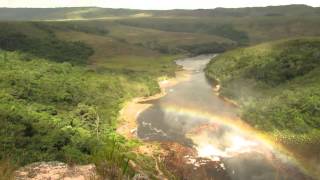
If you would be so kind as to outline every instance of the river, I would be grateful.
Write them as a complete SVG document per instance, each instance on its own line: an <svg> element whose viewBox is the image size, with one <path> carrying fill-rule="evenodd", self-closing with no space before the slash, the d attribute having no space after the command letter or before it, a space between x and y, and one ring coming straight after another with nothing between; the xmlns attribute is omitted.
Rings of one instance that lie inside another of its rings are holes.
<svg viewBox="0 0 320 180"><path fill-rule="evenodd" d="M203 55L199 56L177 60L176 63L182 67L187 79L165 89L166 95L158 99L146 102L153 105L139 114L137 136L146 141L173 142L194 150L195 154L183 154L184 164L191 164L192 168L189 168L187 173L182 173L183 179L224 179L247 180L259 180L286 179L295 180L310 179L310 177L304 175L298 165L293 158L289 157L274 147L255 135L238 117L239 109L232 104L227 102L215 93L211 84L207 80L203 71L206 65L216 55ZM173 153L179 153L177 149L172 148ZM201 175L198 170L202 168Z"/></svg>

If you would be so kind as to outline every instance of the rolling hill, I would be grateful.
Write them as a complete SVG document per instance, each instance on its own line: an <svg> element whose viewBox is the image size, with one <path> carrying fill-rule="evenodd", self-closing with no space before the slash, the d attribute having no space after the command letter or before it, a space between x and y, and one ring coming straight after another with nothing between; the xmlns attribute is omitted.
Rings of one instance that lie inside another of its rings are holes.
<svg viewBox="0 0 320 180"><path fill-rule="evenodd" d="M242 8L225 8L207 9L185 10L180 9L174 10L145 10L123 9L116 9L93 7L82 7L60 8L0 8L0 20L59 20L71 18L76 19L99 19L114 17L127 17L125 18L132 17L150 16L155 17L236 17L241 18L241 17L274 16L318 16L320 13L320 9L305 5L287 5L283 6L254 7Z"/></svg>
<svg viewBox="0 0 320 180"><path fill-rule="evenodd" d="M248 44L255 44L261 42L283 38L302 36L312 36L319 35L319 25L320 9L304 5L290 5L286 6L278 6L230 9L225 8L190 10L167 10L163 11L147 10L113 9L92 7L74 8L57 8L53 9L21 8L16 9L4 8L0 9L0 20L5 21L37 21L41 20L58 21L74 21L79 20L83 21L94 20L96 25L112 22L118 25L124 25L124 28L138 27L139 29L158 30L167 32L192 33L210 35L215 36L235 42L239 45Z"/></svg>

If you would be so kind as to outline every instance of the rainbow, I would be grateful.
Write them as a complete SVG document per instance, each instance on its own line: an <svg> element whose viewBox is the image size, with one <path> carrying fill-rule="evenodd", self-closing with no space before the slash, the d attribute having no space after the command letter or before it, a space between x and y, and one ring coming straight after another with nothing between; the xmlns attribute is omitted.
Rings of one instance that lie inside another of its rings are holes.
<svg viewBox="0 0 320 180"><path fill-rule="evenodd" d="M191 117L206 119L215 124L220 125L226 126L236 131L261 143L266 147L274 152L283 156L292 164L299 168L303 173L311 175L313 173L307 170L301 161L299 161L295 154L291 152L279 143L275 142L273 137L269 134L263 133L252 127L239 118L234 118L224 117L218 116L209 112L199 110L195 108L188 108L170 104L163 104L162 107L165 112L178 114L186 116Z"/></svg>

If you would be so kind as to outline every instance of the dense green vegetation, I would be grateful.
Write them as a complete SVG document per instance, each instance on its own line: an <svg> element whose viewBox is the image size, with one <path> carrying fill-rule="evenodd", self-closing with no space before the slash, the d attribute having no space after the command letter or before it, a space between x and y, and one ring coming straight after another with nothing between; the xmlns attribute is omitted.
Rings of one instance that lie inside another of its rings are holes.
<svg viewBox="0 0 320 180"><path fill-rule="evenodd" d="M69 62L73 63L82 64L86 63L89 56L93 54L93 49L83 43L79 42L68 42L60 40L55 37L53 32L49 31L50 36L43 38L38 38L30 37L20 32L10 26L5 23L1 24L5 26L0 29L0 48L9 51L17 51L17 50L28 53L32 55L49 59L60 62Z"/></svg>
<svg viewBox="0 0 320 180"><path fill-rule="evenodd" d="M213 42L211 43L198 44L192 45L186 45L179 47L182 49L192 54L192 55L209 54L213 52L216 53L221 53L231 49L236 46L235 44L227 43L219 43Z"/></svg>
<svg viewBox="0 0 320 180"><path fill-rule="evenodd" d="M23 165L31 162L59 160L71 163L86 163L91 162L95 159L109 160L120 165L126 162L129 157L133 159L135 156L128 154L129 148L136 144L126 140L115 133L113 129L117 119L119 111L126 100L134 96L144 96L158 92L157 83L151 78L139 74L139 79L131 78L118 74L98 74L82 67L74 67L67 63L60 64L37 58L26 59L25 55L18 52L1 52L0 73L0 85L1 89L0 96L1 101L0 108L1 129L0 134L0 159L9 158L18 164Z"/></svg>
<svg viewBox="0 0 320 180"><path fill-rule="evenodd" d="M311 157L319 160L320 142L320 81L320 38L300 38L296 39L286 40L263 44L247 48L242 48L225 53L212 60L206 69L207 76L212 79L218 80L221 85L221 95L225 96L234 100L240 105L242 111L241 115L243 119L256 128L263 130L272 134L281 142L305 157Z"/></svg>
<svg viewBox="0 0 320 180"><path fill-rule="evenodd" d="M95 35L107 35L109 32L110 31L106 28L98 26L94 26L94 24L86 23L62 23L58 22L52 23L36 22L32 22L31 25L35 26L35 27L45 31L51 35L51 36L55 37L54 31L55 32L56 30L65 31L71 31L82 32Z"/></svg>
<svg viewBox="0 0 320 180"><path fill-rule="evenodd" d="M156 80L161 76L172 76L175 69L172 56L164 55L143 48L126 50L136 46L125 42L111 41L107 29L93 28L92 24L23 22L3 22L1 27L0 74L0 127L0 160L0 175L8 177L15 168L32 162L56 160L71 163L95 163L102 175L117 177L124 175L131 176L135 174L128 164L131 159L147 174L152 178L155 174L155 163L143 163L147 161L151 161L149 157L132 152L132 148L136 147L141 143L126 140L115 132L119 112L125 102L136 96L149 96L160 91ZM121 52L113 54L114 47L121 48ZM126 55L132 52L139 52L130 57ZM90 65L90 60L95 61L95 65ZM104 55L109 52L112 56Z"/></svg>

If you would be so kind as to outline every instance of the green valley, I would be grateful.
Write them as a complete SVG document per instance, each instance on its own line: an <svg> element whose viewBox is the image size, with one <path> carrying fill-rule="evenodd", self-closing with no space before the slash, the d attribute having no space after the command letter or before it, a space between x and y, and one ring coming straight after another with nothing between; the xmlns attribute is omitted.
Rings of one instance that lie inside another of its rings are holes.
<svg viewBox="0 0 320 180"><path fill-rule="evenodd" d="M189 178L188 173L198 175L221 175L222 179L241 179L233 175L238 175L222 165L214 164L231 157L209 156L191 158L201 151L196 148L197 142L190 146L185 146L174 140L159 141L146 138L139 139L139 127L152 127L152 123L141 122L136 118L137 128L127 130L137 134L137 138L128 138L117 133L121 110L136 97L145 98L158 94L163 90L173 94L182 90L183 97L181 102L189 98L179 86L179 82L170 83L182 72L188 77L198 73L203 73L201 69L186 70L182 65L177 65L175 60L195 56L207 54L219 54L205 67L205 74L209 81L221 86L220 95L238 103L240 117L253 128L271 137L275 142L283 145L301 159L304 168L315 172L319 170L320 153L320 8L303 5L288 5L245 8L227 8L184 10L150 10L116 9L92 7L48 8L0 8L0 179L12 179L14 171L30 163L60 161L72 166L90 164L95 164L97 171L103 178L118 179L130 179L141 174L151 179L178 179ZM189 124L183 121L178 123L179 128L167 126L163 129L150 128L153 133L169 136L171 132L183 131L182 137L187 139L186 127L198 128L204 124ZM200 88L210 86L206 91L191 89L195 100L207 102L199 97L210 90L208 97L215 96L211 91L211 87L205 80L193 84L190 77L186 82ZM169 124L178 121L184 109L172 114L176 107L160 110L164 112L163 118L169 118ZM196 158L211 160L208 166L215 167L218 172L212 172L206 166L198 171L190 162L196 162ZM139 102L155 108L159 99ZM187 110L198 102L182 103ZM143 116L145 110L133 112L137 116ZM169 87L159 87L159 81L167 83ZM155 143L157 153L150 153ZM275 176L254 176L263 179ZM220 141L224 141L224 137L217 136ZM207 151L216 152L210 146ZM179 157L190 158L184 161ZM209 129L200 129L205 133ZM218 102L223 100L215 97Z"/></svg>

